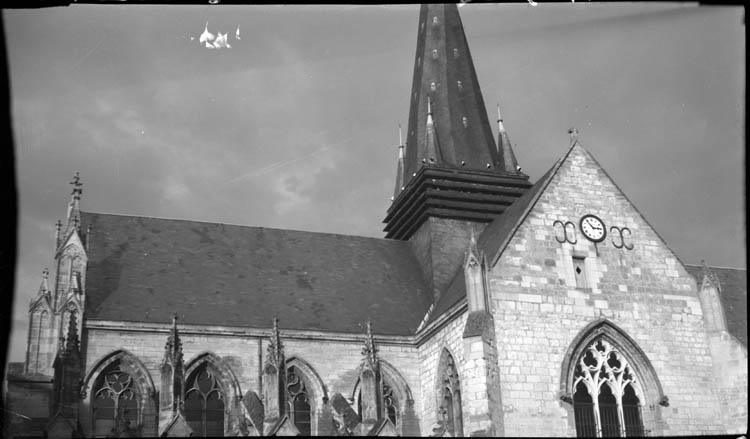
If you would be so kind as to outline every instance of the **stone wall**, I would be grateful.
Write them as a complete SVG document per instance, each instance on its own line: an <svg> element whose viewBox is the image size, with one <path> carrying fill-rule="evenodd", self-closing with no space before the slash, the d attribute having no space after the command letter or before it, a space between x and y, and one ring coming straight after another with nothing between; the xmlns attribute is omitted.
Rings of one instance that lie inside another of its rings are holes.
<svg viewBox="0 0 750 439"><path fill-rule="evenodd" d="M713 359L713 369L718 397L721 405L720 409L723 423L726 427L726 433L739 435L746 434L748 426L748 366L747 349L736 339L726 332L711 333L709 340L710 349Z"/></svg>
<svg viewBox="0 0 750 439"><path fill-rule="evenodd" d="M599 319L607 319L626 332L646 354L670 403L668 408L659 406L656 400L642 401L644 422L649 434L688 435L725 433L719 410L719 402L713 388L712 362L695 281L682 265L588 153L579 146L574 146L490 273L491 303L495 321L506 436L576 435L571 405L560 400L561 370L565 353L584 327ZM579 219L590 212L604 221L609 234L604 241L596 245L582 236L579 230ZM572 256L584 257L589 288L577 288ZM576 233L569 233L569 242L558 242L565 239L559 221L573 223ZM630 230L621 234L613 226Z"/></svg>
<svg viewBox="0 0 750 439"><path fill-rule="evenodd" d="M440 358L444 349L448 350L453 357L459 374L462 385L467 381L465 377L467 372L466 367L467 358L464 351L463 338L463 333L466 320L466 313L464 312L439 330L419 346L420 382L420 396L423 406L421 424L422 436L432 435L433 430L438 424L439 397L438 392L438 371ZM462 407L464 411L464 420L469 415L466 411L465 391L462 387Z"/></svg>
<svg viewBox="0 0 750 439"><path fill-rule="evenodd" d="M347 398L352 398L357 382L364 336L351 335L344 337L327 338L322 334L311 334L281 330L281 334L287 363L301 362L310 367L321 380L328 398L337 391ZM219 357L237 379L240 396L250 390L262 395L260 390L258 353L259 341L264 362L269 336L262 331L238 331L234 334L220 334L230 332L227 327L220 330L213 328L202 329L194 325L180 326L186 370L194 359L200 355L209 352ZM168 327L154 329L152 325L137 331L139 324L133 322L127 330L112 328L103 328L98 324L86 329L85 358L86 375L90 374L100 360L115 351L124 350L132 354L144 365L153 381L155 389L160 389L160 365L163 357ZM416 348L403 343L388 343L375 336L379 358L395 369L401 376L415 398L414 411L418 414L422 412L420 393L419 368ZM322 395L314 391L316 401L311 401L313 416L313 431L317 431L316 424L323 407ZM81 420L85 433L91 428L91 409L88 397L81 408ZM406 405L405 397L401 396L398 402L402 410ZM91 376L89 382L96 378ZM356 401L353 405L356 411Z"/></svg>

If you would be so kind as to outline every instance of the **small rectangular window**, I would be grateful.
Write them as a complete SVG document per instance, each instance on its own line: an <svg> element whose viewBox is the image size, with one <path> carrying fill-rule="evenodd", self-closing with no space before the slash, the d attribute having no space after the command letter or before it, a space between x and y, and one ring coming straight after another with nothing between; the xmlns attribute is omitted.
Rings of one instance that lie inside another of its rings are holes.
<svg viewBox="0 0 750 439"><path fill-rule="evenodd" d="M590 288L586 271L585 266L585 258L581 257L573 257L573 262L574 274L577 288Z"/></svg>

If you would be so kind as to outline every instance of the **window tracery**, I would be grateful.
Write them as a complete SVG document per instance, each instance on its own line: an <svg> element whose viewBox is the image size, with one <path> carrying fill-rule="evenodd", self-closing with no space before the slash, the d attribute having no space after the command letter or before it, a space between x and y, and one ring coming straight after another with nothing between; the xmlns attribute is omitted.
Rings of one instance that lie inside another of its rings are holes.
<svg viewBox="0 0 750 439"><path fill-rule="evenodd" d="M439 381L440 387L439 415L442 420L443 428L452 436L463 436L461 397L460 381L455 362L452 355L446 350L444 350L441 362Z"/></svg>
<svg viewBox="0 0 750 439"><path fill-rule="evenodd" d="M307 436L311 435L311 406L307 390L304 382L296 370L294 366L287 369L287 400L290 408L289 412L291 416L291 420L295 425L301 434Z"/></svg>
<svg viewBox="0 0 750 439"><path fill-rule="evenodd" d="M645 435L641 417L640 400L637 395L637 382L636 377L626 358L605 339L599 338L590 345L581 356L575 370L574 392L573 399L576 430L579 437L618 437L622 436L631 437Z"/></svg>
<svg viewBox="0 0 750 439"><path fill-rule="evenodd" d="M121 430L136 433L140 404L140 397L138 393L132 376L123 370L118 362L113 364L102 376L95 387L93 404L94 432L94 437L107 437Z"/></svg>
<svg viewBox="0 0 750 439"><path fill-rule="evenodd" d="M191 375L187 382L184 407L186 420L188 424L198 436L211 437L224 435L224 419L225 397L213 372L207 365L203 365Z"/></svg>

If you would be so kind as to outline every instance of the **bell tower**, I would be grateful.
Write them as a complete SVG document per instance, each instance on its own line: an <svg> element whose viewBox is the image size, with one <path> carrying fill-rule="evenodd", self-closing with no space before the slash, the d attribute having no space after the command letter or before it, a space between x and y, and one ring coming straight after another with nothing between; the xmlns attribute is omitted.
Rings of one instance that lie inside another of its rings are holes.
<svg viewBox="0 0 750 439"><path fill-rule="evenodd" d="M494 141L491 127L456 4L430 4L421 6L420 12L406 145L399 146L399 157L394 198L384 221L386 238L408 240L421 265L424 278L437 298L463 260L465 245L473 232L478 236L489 222L496 218L531 186L528 176L521 172L501 120L499 120L498 143Z"/></svg>

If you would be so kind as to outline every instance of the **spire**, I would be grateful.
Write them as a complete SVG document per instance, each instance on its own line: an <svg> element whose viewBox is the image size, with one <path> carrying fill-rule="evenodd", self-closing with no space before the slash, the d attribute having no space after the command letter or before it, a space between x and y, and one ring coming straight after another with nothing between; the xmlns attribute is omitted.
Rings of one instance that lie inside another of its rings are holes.
<svg viewBox="0 0 750 439"><path fill-rule="evenodd" d="M478 254L477 245L477 241L476 241L474 229L470 229L470 237L469 252L473 254Z"/></svg>
<svg viewBox="0 0 750 439"><path fill-rule="evenodd" d="M568 132L570 136L570 145L572 146L576 143L578 142L578 133L579 135L577 128L573 127L569 128Z"/></svg>
<svg viewBox="0 0 750 439"><path fill-rule="evenodd" d="M61 238L60 234L62 227L62 223L58 218L58 220L55 225L56 231L55 237L56 241L56 248L59 247Z"/></svg>
<svg viewBox="0 0 750 439"><path fill-rule="evenodd" d="M269 343L267 350L267 363L272 364L278 368L283 368L284 364L284 356L283 347L280 336L278 325L279 318L274 317L273 322L273 328Z"/></svg>
<svg viewBox="0 0 750 439"><path fill-rule="evenodd" d="M437 239L433 245L442 246L442 237L432 233L415 234L430 219L468 221L474 223L488 223L496 218L531 186L527 176L519 172L507 138L503 149L496 144L456 4L429 4L421 6L408 122L403 162L399 167L394 198L384 220L387 239ZM460 264L465 249L453 246L449 258L442 258L446 267L437 267L431 253L418 258L426 277L432 279L429 288L438 291L445 286L440 274L450 265Z"/></svg>
<svg viewBox="0 0 750 439"><path fill-rule="evenodd" d="M496 166L498 169L508 173L519 174L521 169L517 162L507 133L503 124L503 120L500 111L500 107L498 102L497 109L498 137L498 162Z"/></svg>
<svg viewBox="0 0 750 439"><path fill-rule="evenodd" d="M39 290L39 294L40 296L46 294L49 290L48 283L49 269L45 268L42 273L42 279Z"/></svg>
<svg viewBox="0 0 750 439"><path fill-rule="evenodd" d="M165 351L164 362L168 362L175 364L182 362L183 356L182 345L177 326L178 317L175 313L172 318L172 326L165 347Z"/></svg>
<svg viewBox="0 0 750 439"><path fill-rule="evenodd" d="M66 338L65 350L66 354L80 354L80 340L79 340L76 315L76 312L72 311L68 314L70 315L68 326L67 339Z"/></svg>
<svg viewBox="0 0 750 439"><path fill-rule="evenodd" d="M364 430L369 431L373 426L382 416L382 377L379 368L379 362L377 354L377 349L375 345L371 327L371 322L367 320L366 327L366 334L364 346L362 351L363 359L359 375L360 381L360 401L361 406L360 415L363 423Z"/></svg>
<svg viewBox="0 0 750 439"><path fill-rule="evenodd" d="M378 363L377 351L371 329L371 322L368 320L366 324L366 332L365 345L362 351L362 355L364 356L363 362L372 370L377 370L379 362Z"/></svg>
<svg viewBox="0 0 750 439"><path fill-rule="evenodd" d="M404 153L405 147L403 143L401 124L398 125L399 131L398 161L397 166L396 184L394 192L394 198L398 196L404 186Z"/></svg>
<svg viewBox="0 0 750 439"><path fill-rule="evenodd" d="M68 208L67 220L66 235L74 227L77 231L80 227L80 199L82 192L82 187L83 185L80 181L80 177L79 172L75 172L73 179L70 183L72 187L71 198Z"/></svg>
<svg viewBox="0 0 750 439"><path fill-rule="evenodd" d="M438 160L441 158L440 149L434 124L429 95L427 98L427 109L426 132L425 136L426 152L426 157L422 157L422 162L432 164L440 163L443 160Z"/></svg>
<svg viewBox="0 0 750 439"><path fill-rule="evenodd" d="M165 351L160 370L161 378L161 388L159 394L159 430L162 434L165 429L169 426L180 412L184 401L184 366L182 345L177 326L178 315L174 314L172 318L172 325L165 346Z"/></svg>
<svg viewBox="0 0 750 439"><path fill-rule="evenodd" d="M456 4L430 4L421 6L418 29L417 48L413 79L407 138L407 144L411 146L405 157L405 174L408 181L423 164L422 159L427 158L425 163L429 163L431 145L428 134L440 133L439 156L434 157L436 166L488 171L486 164L497 163L497 152L469 48ZM432 129L424 129L429 119L433 119Z"/></svg>

